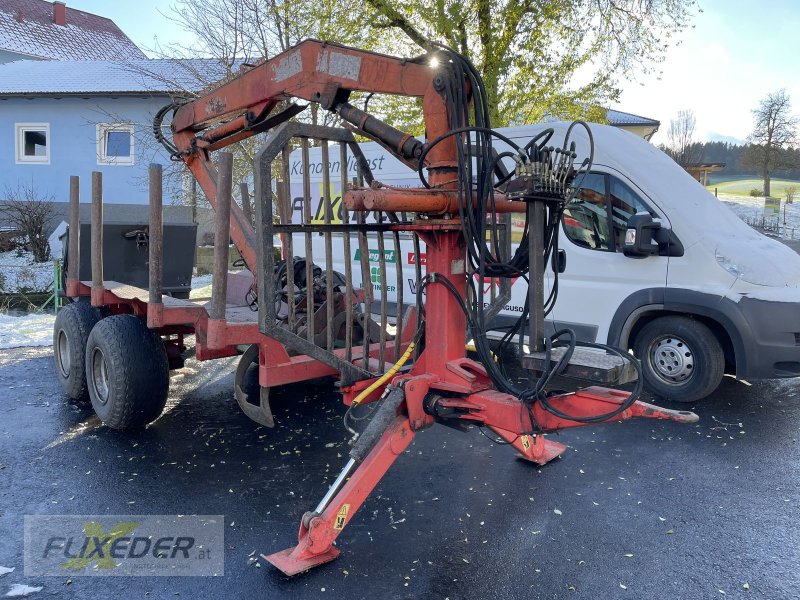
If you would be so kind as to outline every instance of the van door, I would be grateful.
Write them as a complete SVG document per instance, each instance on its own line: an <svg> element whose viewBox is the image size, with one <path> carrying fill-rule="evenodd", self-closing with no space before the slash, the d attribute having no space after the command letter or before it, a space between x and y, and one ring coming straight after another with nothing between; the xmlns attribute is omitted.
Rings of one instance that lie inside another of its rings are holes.
<svg viewBox="0 0 800 600"><path fill-rule="evenodd" d="M560 248L566 251L566 269L558 278L557 299L553 313L557 328L567 327L574 330L579 340L607 343L610 322L621 303L630 295L642 289L666 286L668 257L655 256L639 259L626 257L622 252L628 219L638 212L647 211L668 226L668 220L643 198L643 194L631 183L623 180L622 175L598 172L588 174L579 192L565 209L559 241Z"/></svg>

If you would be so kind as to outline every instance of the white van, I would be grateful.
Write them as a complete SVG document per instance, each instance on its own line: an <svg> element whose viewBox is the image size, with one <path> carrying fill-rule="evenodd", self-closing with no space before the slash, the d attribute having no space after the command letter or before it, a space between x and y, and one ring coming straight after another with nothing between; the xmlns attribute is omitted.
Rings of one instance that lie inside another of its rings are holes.
<svg viewBox="0 0 800 600"><path fill-rule="evenodd" d="M549 329L573 328L579 340L605 343L632 351L641 359L647 387L658 396L677 401L695 401L715 391L725 372L742 379L800 377L800 256L789 248L754 231L660 150L633 134L614 127L591 124L595 147L594 166L577 197L566 209L560 234L561 262L557 301L548 321ZM360 145L376 180L392 186L419 187L419 176L374 142ZM522 147L542 129L552 127L555 131L551 144L561 144L568 123L551 123L498 130ZM629 218L638 213L636 220L660 242L644 248L631 246L623 253ZM393 261L413 262L412 241L403 240L400 256L387 249L387 287L390 297L395 293ZM512 297L500 317L514 318L521 312L527 290L523 280L512 285ZM310 171L321 196L321 185L312 175L321 170L319 148L312 150ZM294 183L299 181L301 158L298 151L290 157ZM413 278L407 278L404 296L407 303L416 294ZM302 187L292 183L295 211L302 205ZM580 147L587 148L587 136L580 128L572 133ZM356 256L342 256L334 268L343 272L345 260L357 262ZM331 163L332 185L337 181L338 163ZM360 268L353 268L354 283L360 284ZM338 184L334 189L334 206L340 202ZM552 264L545 283L553 285ZM350 177L355 176L353 160L347 169ZM384 283L372 277L371 285L380 287ZM497 141L498 153L508 148ZM311 199L315 210L321 200Z"/></svg>

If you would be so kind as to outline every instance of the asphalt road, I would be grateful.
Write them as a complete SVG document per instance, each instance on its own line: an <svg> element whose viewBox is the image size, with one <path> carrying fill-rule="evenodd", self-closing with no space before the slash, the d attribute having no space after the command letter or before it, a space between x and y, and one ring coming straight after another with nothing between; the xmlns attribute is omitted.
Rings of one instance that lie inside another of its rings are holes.
<svg viewBox="0 0 800 600"><path fill-rule="evenodd" d="M747 385L729 379L713 397L695 407L701 423L691 426L645 420L567 431L557 438L571 447L563 457L541 469L514 458L512 450L494 444L477 432L461 433L439 426L419 434L407 453L402 455L339 539L342 555L332 563L292 579L249 558L254 551L270 553L294 544L301 513L314 507L346 460L347 436L340 422L343 410L329 384L287 388L272 397L278 425L272 430L254 426L230 400L232 362L196 363L173 375L169 410L144 432L120 433L100 426L90 408L66 402L52 374L52 351L45 349L2 351L0 363L0 565L16 569L0 579L0 596L16 583L44 587L31 598L89 598L441 598L632 598L746 598L787 599L800 597L800 528L797 523L800 496L799 389L795 381L767 381ZM223 577L25 577L23 573L23 516L27 514L177 514L225 514L225 573Z"/></svg>

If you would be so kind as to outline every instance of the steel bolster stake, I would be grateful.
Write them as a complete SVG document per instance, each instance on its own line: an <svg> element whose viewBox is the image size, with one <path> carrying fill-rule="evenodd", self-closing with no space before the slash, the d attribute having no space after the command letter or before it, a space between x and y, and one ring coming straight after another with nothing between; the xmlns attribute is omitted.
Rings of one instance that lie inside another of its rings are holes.
<svg viewBox="0 0 800 600"><path fill-rule="evenodd" d="M91 298L91 306L102 306L104 297L103 260L103 206L102 173L95 171L92 175L92 190L91 237L91 271L92 275Z"/></svg>
<svg viewBox="0 0 800 600"><path fill-rule="evenodd" d="M68 246L67 285L66 294L70 297L74 297L78 295L79 284L80 280L79 274L80 266L80 181L78 176L70 176L70 183L69 227Z"/></svg>

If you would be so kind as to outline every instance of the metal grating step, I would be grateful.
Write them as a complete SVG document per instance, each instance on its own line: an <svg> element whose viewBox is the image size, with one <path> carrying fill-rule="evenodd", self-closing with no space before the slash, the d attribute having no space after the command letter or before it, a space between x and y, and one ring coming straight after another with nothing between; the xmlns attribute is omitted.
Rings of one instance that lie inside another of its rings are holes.
<svg viewBox="0 0 800 600"><path fill-rule="evenodd" d="M590 380L597 383L620 385L637 380L637 372L631 363L615 355L599 350L590 348L576 347L567 366L560 376L578 379ZM523 357L521 361L523 367L529 370L540 372L544 370L546 362L545 352L534 352ZM555 366L568 350L564 347L558 347L551 350L551 365Z"/></svg>

